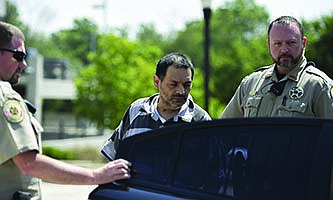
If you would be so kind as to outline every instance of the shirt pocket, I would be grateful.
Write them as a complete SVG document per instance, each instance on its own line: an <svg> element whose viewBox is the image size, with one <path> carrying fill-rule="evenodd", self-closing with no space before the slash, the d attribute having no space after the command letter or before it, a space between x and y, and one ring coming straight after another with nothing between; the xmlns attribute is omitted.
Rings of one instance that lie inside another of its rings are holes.
<svg viewBox="0 0 333 200"><path fill-rule="evenodd" d="M247 117L253 117L257 116L260 104L262 100L262 96L251 96L253 97L249 97L246 102L244 106L244 116Z"/></svg>
<svg viewBox="0 0 333 200"><path fill-rule="evenodd" d="M297 101L289 99L288 98L285 105L280 105L278 108L278 116L282 116L291 117L300 116L298 117L304 116L302 117L306 116L307 106L308 108L308 104L307 102Z"/></svg>

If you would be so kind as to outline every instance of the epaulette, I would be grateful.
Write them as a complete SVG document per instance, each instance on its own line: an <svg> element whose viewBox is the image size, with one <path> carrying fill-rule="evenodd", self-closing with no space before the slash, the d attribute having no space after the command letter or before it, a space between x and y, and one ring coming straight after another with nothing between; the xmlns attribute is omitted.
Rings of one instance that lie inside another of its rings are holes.
<svg viewBox="0 0 333 200"><path fill-rule="evenodd" d="M314 66L313 67L309 67L304 71L307 73L321 77L324 80L330 82L332 82L331 78L325 73Z"/></svg>
<svg viewBox="0 0 333 200"><path fill-rule="evenodd" d="M0 92L1 92L3 97L8 98L13 98L20 99L21 97L16 91L12 89L12 87L9 82L6 82L0 81Z"/></svg>
<svg viewBox="0 0 333 200"><path fill-rule="evenodd" d="M35 114L37 110L35 106L30 102L28 100L24 100L24 101L27 106L29 111L33 114Z"/></svg>
<svg viewBox="0 0 333 200"><path fill-rule="evenodd" d="M255 70L254 71L254 72L263 71L268 69L273 66L264 66L259 68Z"/></svg>

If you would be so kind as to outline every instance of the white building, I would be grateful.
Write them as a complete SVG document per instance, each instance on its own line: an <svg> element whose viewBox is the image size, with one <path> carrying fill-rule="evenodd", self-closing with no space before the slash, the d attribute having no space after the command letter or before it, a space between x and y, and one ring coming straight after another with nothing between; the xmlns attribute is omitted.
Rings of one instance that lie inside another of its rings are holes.
<svg viewBox="0 0 333 200"><path fill-rule="evenodd" d="M75 98L76 93L76 89L72 81L68 66L64 60L52 59L44 60L43 56L33 49L29 49L29 57L28 62L29 64L20 80L20 83L14 87L22 96L33 104L34 104L37 109L35 116L42 124L45 132L42 138L59 138L80 136L101 134L102 132L88 122L77 118L72 111L71 101ZM67 103L64 105L69 105L65 110L57 108L52 108L52 102L57 100ZM43 109L43 103L48 101L48 107Z"/></svg>

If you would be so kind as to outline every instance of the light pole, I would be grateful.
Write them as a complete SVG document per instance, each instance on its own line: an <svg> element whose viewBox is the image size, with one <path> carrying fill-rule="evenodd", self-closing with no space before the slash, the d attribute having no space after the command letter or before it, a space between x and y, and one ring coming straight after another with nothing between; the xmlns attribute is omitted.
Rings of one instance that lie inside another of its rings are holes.
<svg viewBox="0 0 333 200"><path fill-rule="evenodd" d="M205 99L205 108L208 113L209 111L209 86L210 67L209 56L210 36L210 24L211 12L211 8L210 8L212 0L201 0L203 9L204 17L204 25L205 23L204 34L205 37L204 42L204 70L205 74L204 79Z"/></svg>
<svg viewBox="0 0 333 200"><path fill-rule="evenodd" d="M0 0L0 17L2 17L6 15L6 1L4 0Z"/></svg>
<svg viewBox="0 0 333 200"><path fill-rule="evenodd" d="M108 27L107 22L107 0L101 0L103 1L102 4L99 4L93 5L93 8L98 9L102 9L103 11L103 21L104 25L103 30L105 33L107 30L107 25Z"/></svg>
<svg viewBox="0 0 333 200"><path fill-rule="evenodd" d="M107 20L107 0L101 0L104 1L100 4L97 4L93 5L93 8L96 9L102 9L103 11L103 32L106 33L107 31L107 25L108 27ZM90 33L90 51L92 52L96 51L96 44L97 36L95 30L92 30Z"/></svg>

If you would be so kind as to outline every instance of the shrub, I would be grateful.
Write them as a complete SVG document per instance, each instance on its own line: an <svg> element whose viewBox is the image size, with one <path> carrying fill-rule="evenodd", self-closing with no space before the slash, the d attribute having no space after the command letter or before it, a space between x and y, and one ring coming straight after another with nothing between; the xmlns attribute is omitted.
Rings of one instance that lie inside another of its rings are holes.
<svg viewBox="0 0 333 200"><path fill-rule="evenodd" d="M105 162L105 158L104 160L102 156L95 147L85 147L66 149L60 149L55 147L45 146L44 146L42 151L44 155L46 155L55 159L64 160L81 160L100 161Z"/></svg>
<svg viewBox="0 0 333 200"><path fill-rule="evenodd" d="M63 150L57 149L59 148L45 146L45 147L42 148L42 152L43 154L53 158L55 159L66 160L70 160L74 159L74 153L71 151L67 150Z"/></svg>

